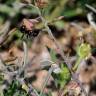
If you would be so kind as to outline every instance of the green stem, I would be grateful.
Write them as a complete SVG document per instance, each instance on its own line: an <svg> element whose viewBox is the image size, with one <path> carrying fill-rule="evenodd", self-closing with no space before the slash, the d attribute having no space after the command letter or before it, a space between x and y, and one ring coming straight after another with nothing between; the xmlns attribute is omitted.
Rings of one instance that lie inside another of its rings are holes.
<svg viewBox="0 0 96 96"><path fill-rule="evenodd" d="M75 70L79 67L78 66L82 60L84 58L80 57L79 57L76 62L73 68L74 71L77 71Z"/></svg>

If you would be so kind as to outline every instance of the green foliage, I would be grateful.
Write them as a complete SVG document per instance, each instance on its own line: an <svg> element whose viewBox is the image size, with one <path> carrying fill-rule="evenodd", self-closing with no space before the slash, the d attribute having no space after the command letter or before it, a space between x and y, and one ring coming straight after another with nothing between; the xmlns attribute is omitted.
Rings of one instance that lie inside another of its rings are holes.
<svg viewBox="0 0 96 96"><path fill-rule="evenodd" d="M61 72L57 74L53 73L52 75L54 78L56 85L60 87L60 88L64 88L65 85L71 80L71 76L69 71L66 65L65 64L61 64Z"/></svg>
<svg viewBox="0 0 96 96"><path fill-rule="evenodd" d="M82 16L80 17L86 16L86 12L87 12L85 5L85 4L94 5L95 8L96 1L94 0L78 0L72 1L68 0L68 1L64 7L64 11L63 9L62 14L63 15L66 17L71 18L75 16Z"/></svg>
<svg viewBox="0 0 96 96"><path fill-rule="evenodd" d="M8 5L14 3L15 1L19 1L17 0L5 0L4 3L6 3Z"/></svg>
<svg viewBox="0 0 96 96"><path fill-rule="evenodd" d="M63 12L62 15L64 15L64 16L69 18L80 15L84 12L83 11L81 8L75 8L71 9L65 9L67 10Z"/></svg>
<svg viewBox="0 0 96 96"><path fill-rule="evenodd" d="M58 73L54 73L53 71L52 75L55 81L56 86L60 87L61 88L62 88L70 81L71 77L68 67L67 68L66 64L60 64L61 66L61 71ZM55 62L56 62L57 58L56 57L56 52L55 51L51 49L50 53L52 61Z"/></svg>
<svg viewBox="0 0 96 96"><path fill-rule="evenodd" d="M18 81L14 80L13 81L12 83L6 91L4 91L4 96L30 96L25 92L27 91L24 91L21 87L20 83Z"/></svg>

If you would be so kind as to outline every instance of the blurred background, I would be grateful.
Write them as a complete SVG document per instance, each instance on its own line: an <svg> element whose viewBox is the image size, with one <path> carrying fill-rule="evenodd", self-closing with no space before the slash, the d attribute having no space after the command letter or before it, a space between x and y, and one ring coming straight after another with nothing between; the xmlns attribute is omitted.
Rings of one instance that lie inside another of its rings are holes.
<svg viewBox="0 0 96 96"><path fill-rule="evenodd" d="M65 63L64 58L60 55L63 53L67 60L69 65L74 72L78 75L78 79L83 86L88 96L95 96L96 94L96 37L96 23L95 25L96 17L95 19L96 13L96 0L0 0L0 77L1 90L0 91L1 95L0 96L86 96L82 90L82 89L72 77L68 68ZM48 34L48 30L45 25L44 25L47 21L48 28L52 31L53 36L56 41ZM52 63L57 69L50 72ZM39 13L40 11L42 16L46 21L45 23L42 20ZM61 53L58 48L58 44L62 49ZM31 89L32 94L30 95L30 89ZM29 85L33 87L29 89ZM38 35L34 36L35 32ZM19 70L23 70L20 73ZM36 92L32 91L35 89ZM58 74L58 69L60 71ZM25 29L23 30L23 26ZM26 66L24 65L26 62ZM56 46L57 41L58 43ZM22 78L24 81L23 83ZM39 12L38 11L39 8Z"/></svg>

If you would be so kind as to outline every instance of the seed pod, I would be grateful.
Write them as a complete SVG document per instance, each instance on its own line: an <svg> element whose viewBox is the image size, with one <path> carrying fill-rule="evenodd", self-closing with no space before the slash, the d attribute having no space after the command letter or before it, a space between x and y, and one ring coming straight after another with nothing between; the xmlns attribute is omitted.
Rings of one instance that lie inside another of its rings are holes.
<svg viewBox="0 0 96 96"><path fill-rule="evenodd" d="M36 0L36 6L40 7L38 8L43 8L47 6L48 4L48 0Z"/></svg>

